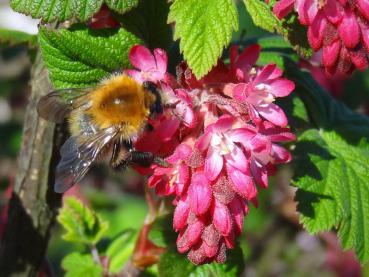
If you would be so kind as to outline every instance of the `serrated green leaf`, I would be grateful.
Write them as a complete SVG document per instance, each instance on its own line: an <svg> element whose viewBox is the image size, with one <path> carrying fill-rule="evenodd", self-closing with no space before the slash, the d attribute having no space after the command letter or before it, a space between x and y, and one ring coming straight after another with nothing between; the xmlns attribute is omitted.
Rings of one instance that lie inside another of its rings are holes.
<svg viewBox="0 0 369 277"><path fill-rule="evenodd" d="M135 242L137 237L137 232L130 230L126 230L116 238L109 246L106 252L106 255L109 259L109 273L113 274L117 273L121 270L132 254L135 246Z"/></svg>
<svg viewBox="0 0 369 277"><path fill-rule="evenodd" d="M10 5L15 11L29 15L35 18L40 19L44 22L62 22L74 18L81 21L85 21L92 17L97 12L98 12L104 2L104 0L11 0ZM105 0L105 1L109 8L121 14L127 12L138 5L139 0Z"/></svg>
<svg viewBox="0 0 369 277"><path fill-rule="evenodd" d="M301 214L301 220L307 230L312 233L330 230L334 227L338 228L338 234L344 248L354 248L357 255L362 262L367 262L369 258L369 147L368 141L362 141L358 147L349 144L333 131L309 130L300 137L296 152L296 174L294 183L299 189L296 196L298 203L298 209Z"/></svg>
<svg viewBox="0 0 369 277"><path fill-rule="evenodd" d="M169 23L175 22L175 30L174 39L180 39L180 49L183 53L185 59L198 79L204 76L216 63L222 52L224 47L228 45L231 39L232 31L238 29L238 25L237 10L232 0L177 0L171 5L168 20Z"/></svg>
<svg viewBox="0 0 369 277"><path fill-rule="evenodd" d="M176 234L172 228L173 224L172 218L173 216L174 215L170 214L158 218L155 220L150 229L149 238L149 240L153 242L156 245L160 247L166 247L169 245L174 245L176 240Z"/></svg>
<svg viewBox="0 0 369 277"><path fill-rule="evenodd" d="M307 35L307 30L306 26L300 24L296 15L292 14L286 19L281 20L276 31L280 34L292 45L294 50L298 52L301 55L306 58L311 58L313 51L308 42Z"/></svg>
<svg viewBox="0 0 369 277"><path fill-rule="evenodd" d="M28 15L30 15L34 18L39 18L45 22L64 21L75 17L83 21L85 21L91 17L95 13L99 10L104 0L11 0L10 3L11 7L16 11Z"/></svg>
<svg viewBox="0 0 369 277"><path fill-rule="evenodd" d="M94 262L92 256L88 254L84 255L75 252L68 255L63 259L62 263L62 267L66 272L65 277L79 277L83 276L90 277L99 277L103 276L103 270L102 266Z"/></svg>
<svg viewBox="0 0 369 277"><path fill-rule="evenodd" d="M37 43L37 36L26 33L19 31L14 30L2 29L0 27L0 43L3 43L12 46L16 45L25 44L31 47L35 47Z"/></svg>
<svg viewBox="0 0 369 277"><path fill-rule="evenodd" d="M169 250L161 256L160 262L158 268L159 276L164 277L170 277L174 276L179 277L205 277L209 276L218 277L233 277L240 276L244 268L243 255L241 249L237 246L235 249L228 251L228 255L227 260L224 264L219 264L214 262L210 264L206 264L198 266L195 265L190 262L185 255L179 254L174 248Z"/></svg>
<svg viewBox="0 0 369 277"><path fill-rule="evenodd" d="M129 11L135 7L139 4L139 0L105 0L105 1L109 8L121 14L125 13Z"/></svg>
<svg viewBox="0 0 369 277"><path fill-rule="evenodd" d="M67 30L65 29L55 31L49 30L44 27L40 28L39 38L43 59L49 71L50 77L54 87L59 88L89 87L94 85L113 71L117 69L126 68L130 66L128 55L130 49L133 45L141 43L141 40L131 33L122 28L115 30L91 30L84 26L78 24Z"/></svg>
<svg viewBox="0 0 369 277"><path fill-rule="evenodd" d="M319 84L314 80L308 71L299 69L295 62L291 61L287 56L284 56L284 63L285 73L287 77L295 82L296 86L295 91L303 101L309 113L310 117L317 128L329 129L334 130L353 144L357 143L364 137L369 137L369 117L355 112L350 109L342 103L333 98L329 93L325 92Z"/></svg>
<svg viewBox="0 0 369 277"><path fill-rule="evenodd" d="M105 221L97 214L87 207L77 199L72 197L66 199L58 217L58 222L62 225L66 232L63 236L63 239L67 241L86 244L91 245L95 245L102 237L108 229L108 223Z"/></svg>
<svg viewBox="0 0 369 277"><path fill-rule="evenodd" d="M264 1L256 0L244 0L244 4L245 4L247 10L252 18L255 25L270 32L274 32L278 26L278 20L275 16L271 11L269 7Z"/></svg>
<svg viewBox="0 0 369 277"><path fill-rule="evenodd" d="M158 48L168 49L172 41L172 33L170 25L166 23L169 10L169 3L165 0L147 0L143 1L140 1L138 7L123 15L117 15L116 18L123 25L125 29L130 31L142 39L149 48Z"/></svg>
<svg viewBox="0 0 369 277"><path fill-rule="evenodd" d="M308 43L306 33L306 27L301 25L298 21L296 16L292 14L286 19L281 21L277 19L277 18L272 11L270 5L266 4L264 0L243 0L247 10L252 18L255 25L270 32L276 32L281 35L289 42L293 49L306 58L309 58L313 52L311 48Z"/></svg>

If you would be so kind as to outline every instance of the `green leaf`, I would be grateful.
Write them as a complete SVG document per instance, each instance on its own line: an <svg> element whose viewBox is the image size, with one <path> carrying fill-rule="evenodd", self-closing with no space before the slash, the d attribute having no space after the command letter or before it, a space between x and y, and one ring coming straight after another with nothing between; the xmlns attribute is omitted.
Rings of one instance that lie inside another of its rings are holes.
<svg viewBox="0 0 369 277"><path fill-rule="evenodd" d="M297 14L291 14L287 18L280 21L277 30L277 32L285 38L292 45L294 50L298 52L301 55L306 58L311 58L313 51L308 42L307 35L307 30L306 26L300 24L296 15Z"/></svg>
<svg viewBox="0 0 369 277"><path fill-rule="evenodd" d="M132 230L126 230L116 238L109 246L106 252L106 255L109 259L109 273L113 274L119 272L128 260L132 254L135 246L135 242L137 237L137 233Z"/></svg>
<svg viewBox="0 0 369 277"><path fill-rule="evenodd" d="M269 7L264 1L256 0L244 0L244 4L245 4L247 10L252 18L255 25L270 32L274 32L278 26L278 20L274 14L271 11Z"/></svg>
<svg viewBox="0 0 369 277"><path fill-rule="evenodd" d="M75 252L68 255L63 259L62 263L62 267L66 272L65 277L79 277L83 276L94 277L99 277L103 276L103 269L101 265L94 262L92 256L87 254L88 255L83 255L79 253Z"/></svg>
<svg viewBox="0 0 369 277"><path fill-rule="evenodd" d="M238 29L238 25L237 10L232 0L177 0L171 5L168 20L169 23L175 22L175 39L180 39L180 49L183 53L185 59L198 79L203 76L216 64L218 59L222 53L224 47L228 45L231 39L232 31Z"/></svg>
<svg viewBox="0 0 369 277"><path fill-rule="evenodd" d="M125 13L129 11L135 7L138 6L139 2L139 0L105 0L105 1L109 8L121 14Z"/></svg>
<svg viewBox="0 0 369 277"><path fill-rule="evenodd" d="M243 0L247 10L252 18L255 25L270 32L276 32L281 35L291 44L292 48L296 51L301 55L307 58L311 56L313 52L307 41L306 27L301 25L298 21L297 17L293 14L288 17L288 18L281 21L276 17L269 6L262 0Z"/></svg>
<svg viewBox="0 0 369 277"><path fill-rule="evenodd" d="M294 184L299 188L296 198L299 203L298 208L301 214L301 220L306 229L312 233L330 230L334 227L338 228L338 235L345 249L354 248L357 255L362 262L367 262L369 257L369 145L367 141L363 141L357 146L350 145L336 133L332 131L314 130L309 130L300 137L296 150L296 174Z"/></svg>
<svg viewBox="0 0 369 277"><path fill-rule="evenodd" d="M31 47L35 47L37 43L37 36L26 33L19 31L14 30L2 29L0 27L0 43L3 43L12 46L16 45L25 44Z"/></svg>
<svg viewBox="0 0 369 277"><path fill-rule="evenodd" d="M18 12L30 15L34 18L42 19L43 22L62 22L70 19L75 18L81 21L85 21L92 17L97 12L98 12L101 6L104 2L104 0L11 0L10 4L13 9ZM139 0L105 0L106 4L113 10L119 13L127 12L138 5Z"/></svg>
<svg viewBox="0 0 369 277"><path fill-rule="evenodd" d="M85 206L78 199L71 197L66 199L58 217L58 222L62 225L66 232L63 236L63 239L67 241L72 242L82 243L90 245L95 245L102 237L108 229L108 224L106 221L102 220L100 216Z"/></svg>
<svg viewBox="0 0 369 277"><path fill-rule="evenodd" d="M116 19L123 25L125 29L130 31L143 40L148 47L152 49L157 47L165 49L168 49L172 41L172 33L170 25L166 23L169 10L169 5L167 0L146 0L144 1L140 1L138 7L129 12L122 15L116 15Z"/></svg>
<svg viewBox="0 0 369 277"><path fill-rule="evenodd" d="M128 57L129 51L132 46L142 42L136 36L122 28L115 30L91 30L84 26L78 24L67 30L65 29L54 31L41 27L39 34L39 39L44 61L49 71L54 87L59 88L89 87L94 85L115 70L123 68L128 68L130 65Z"/></svg>
<svg viewBox="0 0 369 277"><path fill-rule="evenodd" d="M320 85L313 79L310 73L305 70L301 70L297 67L296 63L292 61L286 56L284 56L284 64L286 76L295 82L296 86L295 92L299 95L307 108L310 117L317 128L329 129L337 132L352 144L356 144L360 142L361 138L365 137L369 137L369 117L355 112L350 109L341 102L334 99L329 93L324 91Z"/></svg>
<svg viewBox="0 0 369 277"><path fill-rule="evenodd" d="M218 277L225 277L240 276L244 268L243 254L241 250L238 246L234 249L228 251L227 261L223 264L214 263L197 266L193 264L188 260L186 256L178 253L175 248L169 250L161 256L158 271L159 269L159 276L164 277L169 277L173 276L180 277L201 277L205 277L209 276Z"/></svg>
<svg viewBox="0 0 369 277"><path fill-rule="evenodd" d="M91 17L95 13L99 10L104 0L11 0L10 3L11 7L16 11L28 15L30 15L34 18L40 18L43 22L47 22L64 21L75 17L83 21L85 21Z"/></svg>
<svg viewBox="0 0 369 277"><path fill-rule="evenodd" d="M176 234L172 228L173 224L172 219L173 215L169 214L158 218L155 220L151 227L149 235L149 240L153 242L155 244L160 247L166 247L170 245L174 245L176 240Z"/></svg>

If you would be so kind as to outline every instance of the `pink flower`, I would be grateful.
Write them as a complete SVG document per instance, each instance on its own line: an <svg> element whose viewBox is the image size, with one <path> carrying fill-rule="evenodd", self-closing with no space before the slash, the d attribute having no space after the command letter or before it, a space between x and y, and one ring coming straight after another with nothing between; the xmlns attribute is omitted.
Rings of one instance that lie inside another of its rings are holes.
<svg viewBox="0 0 369 277"><path fill-rule="evenodd" d="M260 45L254 44L244 48L242 52L238 55L238 46L232 46L230 50L230 68L232 75L236 76L237 81L248 81L250 71L259 57L261 49Z"/></svg>
<svg viewBox="0 0 369 277"><path fill-rule="evenodd" d="M196 146L201 151L207 150L205 162L205 176L211 181L215 180L218 176L223 168L223 164L227 163L233 167L238 169L243 172L247 171L247 160L242 151L234 142L231 131L234 120L231 116L225 115L220 117L217 122L207 127L204 134L198 139Z"/></svg>
<svg viewBox="0 0 369 277"><path fill-rule="evenodd" d="M179 144L176 148L173 154L165 159L173 166L169 167L165 167L155 166L153 175L150 176L148 183L150 187L155 187L158 195L169 195L175 193L181 196L183 190L187 188L190 178L190 170L187 164L192 151L191 147L185 144Z"/></svg>
<svg viewBox="0 0 369 277"><path fill-rule="evenodd" d="M195 264L200 264L215 261L220 263L226 261L226 250L234 247L236 238L242 231L244 217L248 212L248 202L257 203L257 190L255 182L267 188L267 177L272 174L275 164L288 162L291 158L289 152L275 142L289 141L295 138L286 127L287 119L282 110L273 103L275 98L288 96L294 88L293 83L281 77L283 72L274 65L259 68L254 65L259 55L260 49L259 45L252 45L238 54L238 47L232 47L230 57L230 64L227 65L220 61L203 79L197 80L184 61L177 68L177 82L172 78L167 78L166 68L156 66L159 57L154 56L144 47L135 48L130 55L132 64L142 71L131 70L137 79L155 81L161 91L164 104L164 112L155 118L150 118L149 122L152 128L141 135L134 144L136 150L149 151L165 159L171 165L167 167L153 165L146 173L151 174L148 181L150 187L155 188L158 195L164 196L173 195L175 208L173 219L173 228L178 233L177 248L180 253L187 253L188 258Z"/></svg>
<svg viewBox="0 0 369 277"><path fill-rule="evenodd" d="M156 83L165 79L166 75L167 67L167 55L165 51L158 48L154 50L154 55L151 54L150 50L145 47L141 45L137 45L132 47L129 54L129 58L133 66L139 70L131 69L125 70L124 72L132 77L137 81L141 83L145 81L150 81Z"/></svg>
<svg viewBox="0 0 369 277"><path fill-rule="evenodd" d="M274 125L266 121L264 121L256 127L247 126L247 130L243 131L243 138L239 140L249 154L250 158L250 167L254 180L263 187L268 187L268 182L267 178L269 174L270 176L275 164L287 163L291 160L291 156L289 152L274 142L286 142L295 140L295 137L288 128L282 128ZM247 135L248 139L244 139Z"/></svg>
<svg viewBox="0 0 369 277"><path fill-rule="evenodd" d="M311 46L315 51L322 49L323 54L322 59L327 74L331 76L336 75L340 76L351 74L354 69L364 70L368 67L369 61L368 57L369 51L368 27L369 25L369 6L368 1L364 0L343 1L331 0L322 1L310 0L281 0L276 3L273 9L274 13L281 19L285 16L294 8L298 14L300 23L308 26L308 39Z"/></svg>
<svg viewBox="0 0 369 277"><path fill-rule="evenodd" d="M254 80L248 83L241 83L234 86L233 91L233 97L237 100L249 103L251 108L250 110L252 118L257 121L260 121L260 116L268 120L276 125L283 126L287 126L287 119L282 109L274 103L276 97L284 97L289 95L294 89L294 83L281 77L282 72L274 65L267 65L257 74Z"/></svg>

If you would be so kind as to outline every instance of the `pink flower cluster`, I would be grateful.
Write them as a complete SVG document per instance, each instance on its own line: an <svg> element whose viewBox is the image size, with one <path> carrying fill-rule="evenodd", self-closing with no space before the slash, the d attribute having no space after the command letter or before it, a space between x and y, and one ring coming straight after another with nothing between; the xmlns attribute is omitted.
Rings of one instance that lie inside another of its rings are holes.
<svg viewBox="0 0 369 277"><path fill-rule="evenodd" d="M173 223L173 227L178 234L177 247L179 252L187 254L192 263L199 264L215 261L220 263L226 260L226 250L234 247L236 237L242 232L244 216L248 213L248 202L257 203L257 184L264 188L268 187L268 175L272 174L276 164L287 163L292 159L290 153L277 143L294 140L294 136L287 127L287 119L281 108L274 103L275 98L288 96L294 89L294 83L282 77L282 71L272 64L262 67L254 67L261 48L257 45L253 45L238 53L238 47L233 47L230 52L230 65L219 62L209 74L198 81L184 62L178 65L176 78L167 72L167 55L162 49L155 49L153 56L148 49L142 46L133 47L130 54L130 60L136 68L125 72L140 82L148 80L156 83L162 92L165 112L149 122L154 127L142 135L135 144L136 149L150 151L165 158L171 167L152 166L149 179L149 185L155 188L158 194L164 196L173 195L175 208Z"/></svg>
<svg viewBox="0 0 369 277"><path fill-rule="evenodd" d="M325 67L327 74L331 76L336 75L342 76L350 74L356 68L360 70L368 68L369 58L369 1L367 0L281 0L275 4L273 11L280 18L284 18L293 8L298 13L298 17L301 24L308 26L308 39L311 46L315 51L322 49L322 61Z"/></svg>

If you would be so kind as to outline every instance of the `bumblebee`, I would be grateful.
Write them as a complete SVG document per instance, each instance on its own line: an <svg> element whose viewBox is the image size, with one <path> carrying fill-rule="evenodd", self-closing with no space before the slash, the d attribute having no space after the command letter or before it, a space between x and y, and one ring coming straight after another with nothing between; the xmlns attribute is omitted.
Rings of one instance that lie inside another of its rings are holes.
<svg viewBox="0 0 369 277"><path fill-rule="evenodd" d="M137 164L143 166L148 166L153 163L165 165L165 161L149 152L136 151L132 146L132 140L138 136L147 128L149 118L163 111L161 96L154 83L148 82L141 84L125 74L116 74L103 81L96 88L70 89L56 90L41 98L37 106L38 114L45 119L58 123L62 123L64 119L68 118L69 131L71 135L62 146L60 150L61 159L56 169L56 179L54 188L56 192L62 193L81 180L95 161L106 155L110 156L110 165L114 168L124 168L131 164Z"/></svg>

